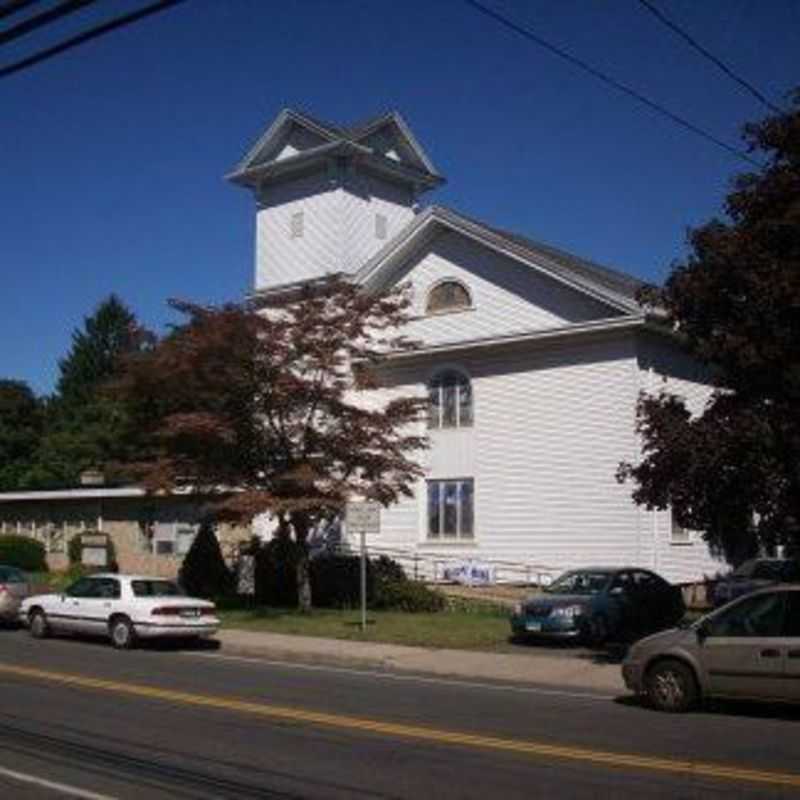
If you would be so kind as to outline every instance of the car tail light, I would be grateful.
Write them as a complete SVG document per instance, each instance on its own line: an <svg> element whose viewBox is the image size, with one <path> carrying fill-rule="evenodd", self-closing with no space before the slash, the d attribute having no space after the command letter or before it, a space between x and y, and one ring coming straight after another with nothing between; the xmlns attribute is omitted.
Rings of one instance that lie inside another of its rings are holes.
<svg viewBox="0 0 800 800"><path fill-rule="evenodd" d="M215 615L216 611L215 607L211 606L213 607L204 607L200 609L201 616L202 615L209 615L207 616Z"/></svg>
<svg viewBox="0 0 800 800"><path fill-rule="evenodd" d="M4 584L0 584L0 594L3 594L8 592L7 586Z"/></svg>
<svg viewBox="0 0 800 800"><path fill-rule="evenodd" d="M180 607L157 607L151 610L151 615L166 616L179 616L182 610Z"/></svg>

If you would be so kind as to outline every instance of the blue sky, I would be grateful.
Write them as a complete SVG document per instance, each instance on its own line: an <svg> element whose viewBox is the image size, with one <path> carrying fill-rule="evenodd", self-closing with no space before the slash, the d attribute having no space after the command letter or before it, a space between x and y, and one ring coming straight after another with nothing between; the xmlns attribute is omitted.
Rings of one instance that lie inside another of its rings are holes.
<svg viewBox="0 0 800 800"><path fill-rule="evenodd" d="M486 18L460 0L192 0L0 81L0 378L24 379L39 395L52 391L72 333L106 296L115 291L147 326L160 331L174 316L165 302L171 296L212 303L238 299L252 286L255 210L250 195L221 178L284 106L294 107L331 122L349 123L392 108L400 111L449 183L426 198L502 227L537 238L651 281L663 281L671 262L685 252L685 230L718 213L731 177L748 166ZM742 123L765 115L766 109L659 23L635 0L484 0L489 5L735 146ZM652 0L706 46L775 102L800 81L800 5L790 0ZM145 0L106 0L72 18L0 48L0 67L104 19L142 6Z"/></svg>

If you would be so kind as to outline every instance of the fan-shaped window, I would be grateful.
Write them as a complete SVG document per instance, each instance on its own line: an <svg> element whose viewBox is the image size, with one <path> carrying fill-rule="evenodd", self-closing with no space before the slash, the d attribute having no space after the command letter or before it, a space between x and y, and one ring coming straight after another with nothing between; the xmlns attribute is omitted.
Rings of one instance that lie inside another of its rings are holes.
<svg viewBox="0 0 800 800"><path fill-rule="evenodd" d="M428 428L450 428L471 426L473 422L473 406L471 385L468 377L454 370L448 370L437 375L429 384L429 395Z"/></svg>
<svg viewBox="0 0 800 800"><path fill-rule="evenodd" d="M435 285L428 294L426 309L426 313L434 313L471 308L471 297L466 287L458 281L448 280Z"/></svg>

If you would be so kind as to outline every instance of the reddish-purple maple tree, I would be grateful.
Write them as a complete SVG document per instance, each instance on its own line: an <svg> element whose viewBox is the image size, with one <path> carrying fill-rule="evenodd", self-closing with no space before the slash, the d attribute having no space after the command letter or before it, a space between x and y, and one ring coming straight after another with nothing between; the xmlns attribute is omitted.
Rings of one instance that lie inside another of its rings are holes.
<svg viewBox="0 0 800 800"><path fill-rule="evenodd" d="M269 304L255 301L216 308L175 301L171 304L189 318L149 351L129 359L124 379L117 385L151 444L145 458L129 467L151 492L186 487L204 496L216 496L213 509L220 517L246 523L264 512L272 516L281 535L292 536L303 548L316 525L337 517L349 499L375 500L386 507L411 494L414 483L423 473L415 458L428 444L418 425L426 403L423 397L381 393L380 369L388 355L415 347L401 332L408 316L409 298L402 289L374 295L342 281L332 281L323 289L305 290L291 298ZM301 557L297 578L301 609L311 608L307 557Z"/></svg>
<svg viewBox="0 0 800 800"><path fill-rule="evenodd" d="M727 219L716 219L690 233L691 255L674 269L663 288L646 291L641 300L665 309L670 322L696 357L709 367L715 390L703 414L692 419L682 399L666 394L640 399L638 421L645 454L640 464L622 464L617 477L635 481L634 500L651 508L672 506L681 525L703 531L709 542L735 563L760 550L782 545L800 552L800 91L791 110L744 128L749 148L766 161L762 171L737 177L725 205Z"/></svg>

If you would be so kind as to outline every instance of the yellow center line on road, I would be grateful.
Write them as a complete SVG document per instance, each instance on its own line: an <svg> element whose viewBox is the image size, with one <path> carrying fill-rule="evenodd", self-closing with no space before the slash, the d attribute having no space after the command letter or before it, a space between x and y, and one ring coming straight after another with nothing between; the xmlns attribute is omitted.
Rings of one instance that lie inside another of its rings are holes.
<svg viewBox="0 0 800 800"><path fill-rule="evenodd" d="M256 717L297 722L393 737L545 758L558 759L616 768L625 768L693 777L800 788L800 774L775 771L751 769L718 763L654 757L533 741L486 736L451 730L383 721L250 701L229 697L199 694L40 669L10 665L0 663L0 674L148 699L235 712Z"/></svg>

